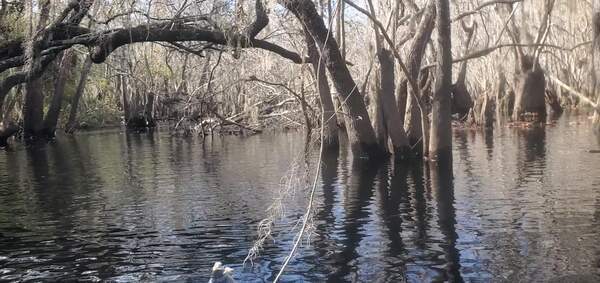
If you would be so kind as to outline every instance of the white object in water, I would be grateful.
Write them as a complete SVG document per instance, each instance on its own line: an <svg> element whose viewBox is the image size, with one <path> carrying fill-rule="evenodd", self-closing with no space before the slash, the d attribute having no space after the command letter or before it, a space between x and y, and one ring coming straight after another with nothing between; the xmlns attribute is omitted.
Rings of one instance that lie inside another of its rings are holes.
<svg viewBox="0 0 600 283"><path fill-rule="evenodd" d="M233 270L232 268L226 267L220 262L215 262L215 263L212 268L212 271L210 279L207 283L236 283L236 281L232 278Z"/></svg>

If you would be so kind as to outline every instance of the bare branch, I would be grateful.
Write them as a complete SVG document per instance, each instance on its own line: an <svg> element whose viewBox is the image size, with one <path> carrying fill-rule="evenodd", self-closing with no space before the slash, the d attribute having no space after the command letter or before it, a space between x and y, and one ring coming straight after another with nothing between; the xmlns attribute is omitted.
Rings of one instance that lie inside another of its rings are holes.
<svg viewBox="0 0 600 283"><path fill-rule="evenodd" d="M473 10L462 13L453 18L452 21L453 22L457 21L465 17L478 13L483 9L489 6L497 4L512 4L516 3L523 2L523 0L491 0L481 4Z"/></svg>

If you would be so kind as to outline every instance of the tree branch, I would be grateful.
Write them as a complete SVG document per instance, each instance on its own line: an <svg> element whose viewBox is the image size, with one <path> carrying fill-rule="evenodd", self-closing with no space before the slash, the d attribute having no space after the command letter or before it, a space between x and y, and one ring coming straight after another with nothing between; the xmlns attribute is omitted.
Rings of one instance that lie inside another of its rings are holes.
<svg viewBox="0 0 600 283"><path fill-rule="evenodd" d="M497 4L512 4L520 2L523 2L523 0L491 0L481 4L473 10L462 13L453 18L452 21L453 22L457 21L463 18L477 13L486 7Z"/></svg>
<svg viewBox="0 0 600 283"><path fill-rule="evenodd" d="M457 63L469 60L476 59L488 55L493 52L499 49L509 47L542 47L558 49L560 50L569 52L581 47L592 43L590 40L585 42L579 43L571 47L564 47L556 45L548 44L524 44L518 43L502 44L491 47L481 49L459 58L453 59L453 63ZM436 62L423 66L421 69L422 70L428 69L436 66Z"/></svg>

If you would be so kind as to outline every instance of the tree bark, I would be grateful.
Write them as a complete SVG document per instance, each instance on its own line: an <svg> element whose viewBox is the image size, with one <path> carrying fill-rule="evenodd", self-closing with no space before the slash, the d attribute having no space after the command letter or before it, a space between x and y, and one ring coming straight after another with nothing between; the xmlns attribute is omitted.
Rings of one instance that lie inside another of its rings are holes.
<svg viewBox="0 0 600 283"><path fill-rule="evenodd" d="M539 65L536 67L532 67L533 59L528 56L522 56L521 60L522 67L521 72L517 74L516 91L516 95L513 113L513 121L523 121L527 120L537 122L545 122L546 118L545 87L546 87L545 76ZM530 113L534 116L529 117L524 114Z"/></svg>
<svg viewBox="0 0 600 283"><path fill-rule="evenodd" d="M4 147L8 146L8 140L11 136L15 135L18 131L18 127L15 123L9 122L0 122L0 147Z"/></svg>
<svg viewBox="0 0 600 283"><path fill-rule="evenodd" d="M406 133L401 122L401 117L395 98L395 84L394 79L395 75L394 58L389 50L383 48L377 52L380 64L380 87L383 116L387 133L391 139L394 153L396 159L406 159L410 149Z"/></svg>
<svg viewBox="0 0 600 283"><path fill-rule="evenodd" d="M452 81L451 27L449 5L449 0L435 0L437 13L436 24L438 32L437 45L437 68L438 76L436 80L432 104L432 112L429 149L430 159L444 163L451 163L452 159L452 136L451 113L451 103L450 88Z"/></svg>
<svg viewBox="0 0 600 283"><path fill-rule="evenodd" d="M597 52L600 48L600 0L593 0L593 40L592 53L592 63L593 69L592 68L594 83L597 79L598 75L598 70L596 66L597 62L595 57L597 56ZM592 121L593 123L594 130L598 137L600 143L600 111L597 109L595 109ZM594 84L593 94L597 96L596 106L600 108L600 96L596 92L596 85Z"/></svg>
<svg viewBox="0 0 600 283"><path fill-rule="evenodd" d="M340 97L343 102L343 106L349 121L347 125L347 130L349 141L352 151L359 154L364 153L374 155L379 155L384 151L377 145L375 134L362 96L343 59L337 43L335 39L331 37L329 32L325 26L323 20L318 14L312 1L304 0L280 0L280 3L293 13L306 28L312 36L319 47L323 51L323 55L326 59L328 71Z"/></svg>
<svg viewBox="0 0 600 283"><path fill-rule="evenodd" d="M551 119L557 119L563 112L563 110L560 102L559 97L554 90L548 88L545 92L546 103L550 108Z"/></svg>
<svg viewBox="0 0 600 283"><path fill-rule="evenodd" d="M407 68L410 75L414 81L418 81L422 59L424 55L434 27L436 14L436 4L430 0L422 17L411 45L408 59ZM414 91L407 87L406 102L402 101L402 96L398 97L398 109L406 108L406 112L404 118L404 124L407 134L409 143L413 149L414 154L421 155L423 151L423 137L422 120L419 105L420 101L414 101L417 95ZM421 100L422 96L419 95L418 99Z"/></svg>
<svg viewBox="0 0 600 283"><path fill-rule="evenodd" d="M55 79L54 92L50 106L46 114L45 121L44 119L42 133L48 138L52 138L55 136L55 132L62 107L63 98L64 96L65 86L70 77L73 66L74 52L73 50L67 50L63 55L59 65L59 69L57 77Z"/></svg>
<svg viewBox="0 0 600 283"><path fill-rule="evenodd" d="M383 134L379 133L376 128L377 139L384 138L383 146L387 149L388 137L391 138L393 150L396 159L400 160L405 158L410 149L405 131L401 123L399 123L401 116L399 113L397 102L395 98L395 73L394 58L391 51L385 48L382 36L384 36L373 21L373 27L375 35L376 52L379 63L379 72L376 76L376 87L373 94L376 96L377 105L373 109L376 111L372 117L376 116L381 119L382 123ZM376 17L376 12L372 0L368 1L370 11L373 17ZM380 126L375 121L374 125Z"/></svg>
<svg viewBox="0 0 600 283"><path fill-rule="evenodd" d="M599 142L600 140L600 111L597 110L597 108L594 112L593 119L594 130L596 134L599 138ZM600 96L598 96L597 100L596 105L600 105Z"/></svg>
<svg viewBox="0 0 600 283"><path fill-rule="evenodd" d="M466 81L468 61L463 61L460 66L458 77L456 83L452 87L452 114L458 114L460 120L465 120L467 117L474 104L473 100L466 86ZM464 51L464 55L468 54L469 47L473 39L475 32L477 26L475 21L471 27L467 27L463 22L461 22L463 29L467 34L467 38L465 44ZM485 104L487 105L487 100Z"/></svg>
<svg viewBox="0 0 600 283"><path fill-rule="evenodd" d="M388 132L386 128L386 122L384 117L384 113L382 97L381 80L380 75L378 72L375 76L375 82L371 86L371 90L368 95L369 95L369 108L370 116L373 127L379 147L385 150L386 154L388 151Z"/></svg>
<svg viewBox="0 0 600 283"><path fill-rule="evenodd" d="M322 113L324 117L323 130L323 144L326 148L338 146L337 119L335 110L326 73L326 63L320 54L314 41L314 40L308 31L304 28L304 33L307 46L309 59L313 69L313 75L317 84L317 88L319 95Z"/></svg>
<svg viewBox="0 0 600 283"><path fill-rule="evenodd" d="M154 116L154 108L155 94L152 92L150 92L146 94L146 101L144 107L144 119L145 117L147 127L154 127L156 126L156 122Z"/></svg>
<svg viewBox="0 0 600 283"><path fill-rule="evenodd" d="M120 75L121 82L120 84L121 86L122 102L124 114L124 120L126 124L131 118L132 117L130 109L130 105L129 101L128 94L127 82L125 77L126 76Z"/></svg>
<svg viewBox="0 0 600 283"><path fill-rule="evenodd" d="M88 76L91 69L92 63L91 58L88 56L86 60L82 69L80 78L77 87L76 91L72 98L71 105L70 113L67 124L65 130L68 133L73 133L77 126L77 117L79 102L84 92L87 81Z"/></svg>
<svg viewBox="0 0 600 283"><path fill-rule="evenodd" d="M23 137L26 139L36 139L41 132L43 124L43 89L42 78L37 78L27 83L25 87L25 102L23 106Z"/></svg>
<svg viewBox="0 0 600 283"><path fill-rule="evenodd" d="M400 117L398 122L400 126L404 128L405 116L406 115L408 98L407 96L408 88L408 83L406 79L405 78L400 81L400 84L396 90L396 98L397 108L399 112Z"/></svg>
<svg viewBox="0 0 600 283"><path fill-rule="evenodd" d="M508 113L508 109L507 105L508 103L507 99L508 97L508 93L506 93L506 76L501 68L497 68L498 72L498 80L497 85L495 91L495 111L496 109L495 118L498 126L500 126L505 116L509 116Z"/></svg>
<svg viewBox="0 0 600 283"><path fill-rule="evenodd" d="M0 106L0 113L1 117L0 126L0 147L4 147L8 146L8 139L17 133L19 129L18 125L12 121L11 117L11 113L13 110L16 103L19 98L20 88L18 88L14 95L13 99L7 104L3 106L5 107Z"/></svg>

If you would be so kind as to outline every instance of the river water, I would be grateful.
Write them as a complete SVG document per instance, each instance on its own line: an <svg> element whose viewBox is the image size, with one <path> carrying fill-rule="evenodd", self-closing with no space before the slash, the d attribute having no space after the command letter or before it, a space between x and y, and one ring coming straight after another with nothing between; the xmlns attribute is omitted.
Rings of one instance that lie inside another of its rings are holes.
<svg viewBox="0 0 600 283"><path fill-rule="evenodd" d="M306 164L313 169L318 155L315 149L305 156L303 135L298 133L266 134L249 137L217 137L204 141L193 138L172 137L165 133L126 134L118 131L80 133L76 137L60 136L55 143L27 148L19 146L0 153L0 281L22 281L207 282L214 261L221 261L235 270L234 277L241 282L271 282L291 248L298 222L307 204L308 187L303 180ZM283 282L398 282L403 279L413 282L453 281L482 282L542 282L559 275L600 273L600 155L587 152L599 148L588 121L582 117L564 117L555 124L542 129L499 128L493 134L473 131L455 131L453 176L419 167L385 163L374 164L351 156L345 146L338 152L324 155L315 201L316 209L310 225L309 236L286 271ZM257 235L257 223L269 215L268 209L280 196L293 175L290 195L284 201L282 216L276 218L272 240L267 241L259 256L244 266L243 262Z"/></svg>

